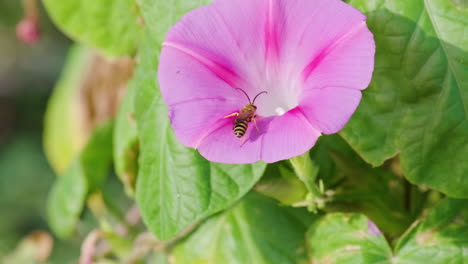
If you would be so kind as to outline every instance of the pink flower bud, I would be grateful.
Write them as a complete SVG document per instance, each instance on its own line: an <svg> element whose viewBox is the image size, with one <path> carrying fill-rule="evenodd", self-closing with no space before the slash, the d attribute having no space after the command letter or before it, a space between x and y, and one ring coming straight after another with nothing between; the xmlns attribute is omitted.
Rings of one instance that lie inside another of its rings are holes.
<svg viewBox="0 0 468 264"><path fill-rule="evenodd" d="M368 230L369 234L374 235L372 236L377 236L382 235L382 232L380 230L375 224L372 220L368 219Z"/></svg>
<svg viewBox="0 0 468 264"><path fill-rule="evenodd" d="M32 19L25 18L18 23L16 28L16 32L18 39L27 44L34 44L38 42L40 38L40 32L39 27L37 21L36 21Z"/></svg>

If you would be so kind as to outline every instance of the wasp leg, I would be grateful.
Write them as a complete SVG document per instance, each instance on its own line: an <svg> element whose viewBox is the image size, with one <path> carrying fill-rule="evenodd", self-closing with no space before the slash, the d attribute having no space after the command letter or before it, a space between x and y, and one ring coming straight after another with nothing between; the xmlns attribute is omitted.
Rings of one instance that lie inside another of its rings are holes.
<svg viewBox="0 0 468 264"><path fill-rule="evenodd" d="M226 118L233 116L238 116L239 114L239 112L236 112L229 115L223 117Z"/></svg>
<svg viewBox="0 0 468 264"><path fill-rule="evenodd" d="M240 146L241 148L243 146L245 142L247 137L246 136L245 134L242 138L242 140Z"/></svg>
<svg viewBox="0 0 468 264"><path fill-rule="evenodd" d="M252 119L252 120L257 131L257 132L261 132L260 131L257 125L256 120L255 118L258 116L254 116Z"/></svg>

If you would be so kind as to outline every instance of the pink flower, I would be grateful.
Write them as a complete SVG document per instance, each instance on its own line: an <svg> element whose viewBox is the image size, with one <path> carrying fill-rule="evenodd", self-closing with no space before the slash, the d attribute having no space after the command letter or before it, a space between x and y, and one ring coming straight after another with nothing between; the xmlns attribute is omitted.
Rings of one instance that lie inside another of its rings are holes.
<svg viewBox="0 0 468 264"><path fill-rule="evenodd" d="M372 220L368 219L368 231L370 235L377 236L382 235L382 232L380 230L375 224Z"/></svg>
<svg viewBox="0 0 468 264"><path fill-rule="evenodd" d="M212 4L197 9L189 13L170 30L163 45L158 74L163 99L169 107L169 116L176 136L185 146L195 148L207 159L215 162L241 164L259 161L274 162L303 154L313 146L321 133L332 134L342 129L359 104L362 90L368 86L372 75L375 47L373 37L365 23L366 17L353 7L338 0L215 0ZM245 143L234 134L233 127L236 117L223 118L239 110L249 103L246 96L237 88L241 88L252 98L263 90L269 93L258 96L256 103L258 132L251 121L245 135Z"/></svg>
<svg viewBox="0 0 468 264"><path fill-rule="evenodd" d="M16 32L18 39L27 44L34 44L38 42L40 38L40 31L36 20L25 18L18 23L16 28Z"/></svg>

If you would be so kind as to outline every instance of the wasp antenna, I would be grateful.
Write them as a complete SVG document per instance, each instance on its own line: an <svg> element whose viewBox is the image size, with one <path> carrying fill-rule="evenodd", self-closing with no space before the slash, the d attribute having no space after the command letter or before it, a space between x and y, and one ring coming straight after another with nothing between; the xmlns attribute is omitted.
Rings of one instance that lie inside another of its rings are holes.
<svg viewBox="0 0 468 264"><path fill-rule="evenodd" d="M263 91L259 93L254 97L253 102L254 104L256 99L259 95L260 95L264 93L266 94L269 92L265 91Z"/></svg>
<svg viewBox="0 0 468 264"><path fill-rule="evenodd" d="M246 95L246 96L249 101L249 103L252 103L249 96L248 95L243 89L239 88L234 88L240 90Z"/></svg>

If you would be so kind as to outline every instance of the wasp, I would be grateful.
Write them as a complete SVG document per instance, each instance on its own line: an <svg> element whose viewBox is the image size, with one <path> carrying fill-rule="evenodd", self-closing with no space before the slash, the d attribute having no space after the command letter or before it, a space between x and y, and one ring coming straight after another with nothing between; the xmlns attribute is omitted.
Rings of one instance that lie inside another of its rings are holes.
<svg viewBox="0 0 468 264"><path fill-rule="evenodd" d="M259 130L256 123L256 117L257 117L256 113L257 107L254 103L258 96L264 93L267 93L267 91L263 91L259 93L254 97L253 101L251 101L249 96L244 90L240 88L236 88L244 93L248 99L249 103L240 110L240 112L236 112L232 114L226 116L223 118L227 118L233 116L237 116L234 122L233 132L238 139L244 136L247 130L249 122L253 122L255 127L258 132ZM241 144L242 146L245 140L245 136Z"/></svg>

